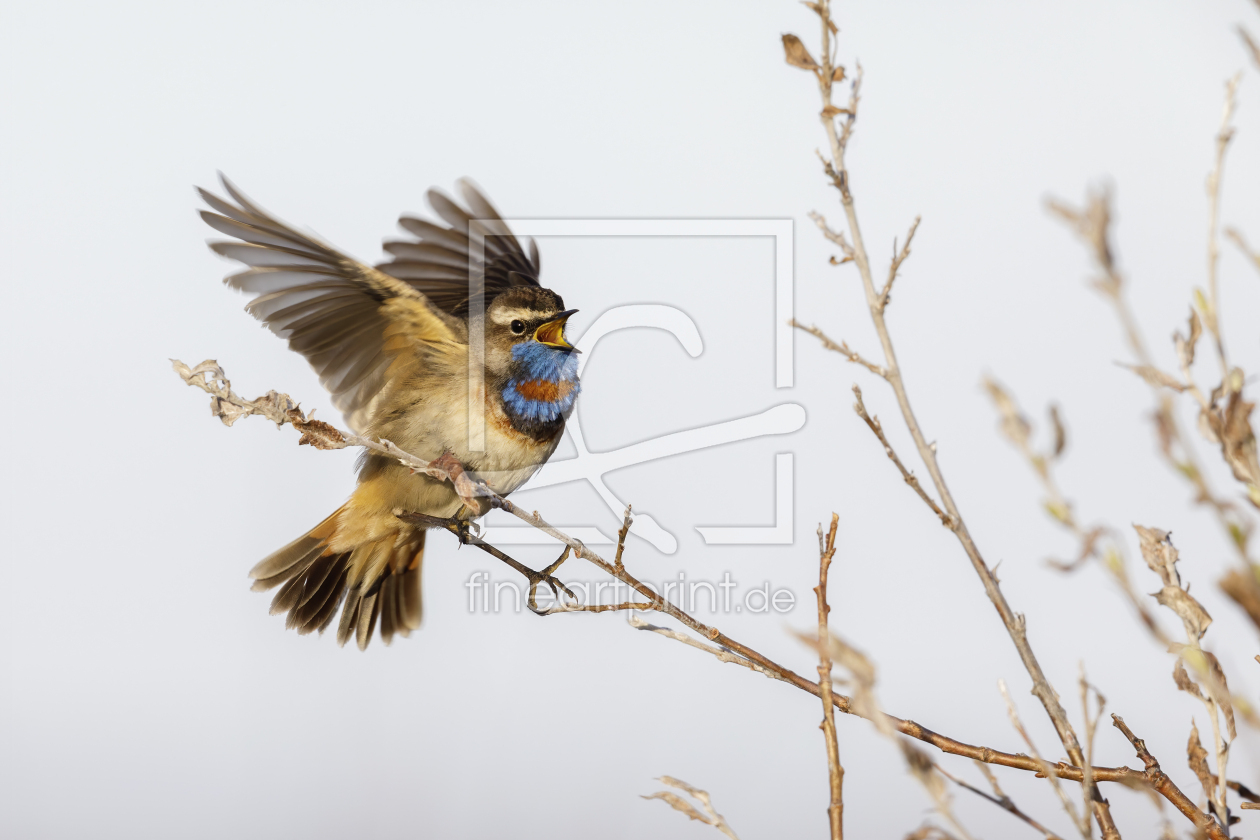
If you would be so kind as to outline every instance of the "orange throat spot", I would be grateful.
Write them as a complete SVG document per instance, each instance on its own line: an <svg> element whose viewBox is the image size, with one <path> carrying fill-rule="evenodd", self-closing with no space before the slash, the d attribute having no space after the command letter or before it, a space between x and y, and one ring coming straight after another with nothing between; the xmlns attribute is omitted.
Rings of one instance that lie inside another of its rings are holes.
<svg viewBox="0 0 1260 840"><path fill-rule="evenodd" d="M519 382L515 385L515 389L520 396L529 400L544 402L555 402L567 396L571 391L573 386L571 382L553 382L541 380L532 380L523 382Z"/></svg>

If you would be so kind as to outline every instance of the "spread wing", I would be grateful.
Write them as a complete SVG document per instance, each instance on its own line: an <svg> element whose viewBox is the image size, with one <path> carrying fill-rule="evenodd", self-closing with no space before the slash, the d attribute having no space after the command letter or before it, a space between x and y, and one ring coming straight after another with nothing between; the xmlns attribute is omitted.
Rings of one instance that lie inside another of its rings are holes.
<svg viewBox="0 0 1260 840"><path fill-rule="evenodd" d="M405 375L432 355L466 351L466 324L436 305L414 285L364 264L281 222L250 201L223 176L223 187L235 204L199 188L200 195L215 212L201 211L201 216L212 228L235 239L209 243L213 251L247 265L249 269L225 278L227 285L255 296L246 309L308 359L352 429L363 432L372 417L375 401L392 380Z"/></svg>
<svg viewBox="0 0 1260 840"><path fill-rule="evenodd" d="M514 286L539 285L540 259L536 243L531 239L528 254L489 201L466 179L457 182L467 210L438 190L429 190L427 198L433 210L449 227L406 215L399 218L399 225L417 239L387 241L384 246L394 259L376 266L381 271L409 283L420 291L437 307L455 317L467 320L470 295L483 292L486 307L499 294Z"/></svg>

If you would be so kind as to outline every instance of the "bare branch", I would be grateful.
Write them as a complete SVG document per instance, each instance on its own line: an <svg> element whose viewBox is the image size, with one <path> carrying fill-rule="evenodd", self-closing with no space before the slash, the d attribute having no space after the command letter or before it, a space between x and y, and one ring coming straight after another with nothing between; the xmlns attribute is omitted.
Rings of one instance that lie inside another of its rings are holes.
<svg viewBox="0 0 1260 840"><path fill-rule="evenodd" d="M868 414L864 405L861 389L856 385L852 387L856 399L854 410L876 436L884 448L885 453L898 469L903 478L938 517L946 528L953 530L956 526L955 519L943 511L924 489L918 480L904 465L887 439L878 418Z"/></svg>
<svg viewBox="0 0 1260 840"><path fill-rule="evenodd" d="M837 352L844 356L851 362L862 365L876 375L886 379L886 373L883 368L867 360L859 354L849 348L846 342L837 343L831 339L820 329L812 325L806 326L793 319L788 322L790 326L803 331L818 338L825 349Z"/></svg>
<svg viewBox="0 0 1260 840"><path fill-rule="evenodd" d="M658 634L711 654L721 662L739 665L773 679L792 684L792 682L779 672L762 666L757 663L719 647L707 644L678 631L648 623L637 615L631 614L628 618L628 623L634 628Z"/></svg>
<svg viewBox="0 0 1260 840"><path fill-rule="evenodd" d="M572 552L639 592L655 610L670 615L711 643L707 644L678 632L647 624L632 613L628 618L631 626L664 635L704 651L725 662L734 663L821 697L822 687L702 623L658 595L627 571L620 570L578 541L550 525L536 513L527 513L497 494L489 493L491 503L571 548ZM1047 771L1047 765L1028 756L965 743L928 729L917 722L877 712L863 715L848 696L832 692L833 707L846 714L868 717L881 729L888 727L945 752L983 762L1041 774ZM219 407L221 400L241 411L238 417L257 413L283 425L287 423L301 430L299 423L310 424L310 419L286 408L297 404L286 395L276 394L250 402L233 395L220 369L210 388L204 387L205 377L180 362L174 365L186 382L212 394L212 407ZM330 427L320 431L321 439L335 442L335 435L342 438L339 444L321 448L363 447L388 453L402 463L419 465L417 471L450 481L450 473L390 444L375 442ZM1144 774L1126 767L1091 767L1090 772L1095 780L1133 785L1146 783ZM1048 771L1060 779L1081 782L1086 774L1081 767L1061 762L1049 766ZM1160 792L1175 804L1188 800L1169 781ZM535 577L545 584L541 573L522 567L518 570L533 582ZM1224 840L1223 835L1208 833L1212 840ZM490 552L501 559L507 556L496 549ZM249 412L250 403L261 410Z"/></svg>
<svg viewBox="0 0 1260 840"><path fill-rule="evenodd" d="M879 294L878 305L881 312L886 308L889 302L892 287L902 263L907 259L910 253L910 247L916 231L921 221L921 215L916 217L907 234L904 246L898 252L894 240L894 253L891 261L887 279Z"/></svg>
<svg viewBox="0 0 1260 840"><path fill-rule="evenodd" d="M1236 228L1226 228L1225 235L1242 252L1258 271L1260 269L1260 253L1252 250L1241 233Z"/></svg>
<svg viewBox="0 0 1260 840"><path fill-rule="evenodd" d="M1044 761L1024 726L1004 681L999 679L998 686L1007 706L1011 723L1027 745L1034 759L1042 765L1043 769L1042 775L1047 779L1078 832L1087 840L1090 836L1090 824L1088 812L1083 816L1078 813L1070 798L1059 783L1048 762Z"/></svg>
<svg viewBox="0 0 1260 840"><path fill-rule="evenodd" d="M1239 25L1236 29L1254 64L1260 70L1260 47L1250 35L1246 29Z"/></svg>
<svg viewBox="0 0 1260 840"><path fill-rule="evenodd" d="M823 720L821 726L824 735L828 760L830 797L828 811L831 840L842 840L843 801L842 792L844 769L840 761L832 698L832 662L830 652L828 620L830 609L827 600L829 566L837 549L835 545L839 516L833 512L829 531L825 537L820 523L818 530L820 564L818 584L815 588L818 614L818 640L819 664L818 669L820 692L823 708Z"/></svg>
<svg viewBox="0 0 1260 840"><path fill-rule="evenodd" d="M830 48L828 29L823 26L824 57L819 87L823 108L823 126L828 138L831 156L825 167L838 192L848 225L854 261L858 269L871 318L882 345L885 376L897 399L903 419L936 489L941 504L933 510L954 532L1006 628L1033 683L1032 691L1040 700L1072 762L1079 765L1084 763L1084 757L1071 725L1028 642L1024 620L1011 609L973 539L950 492L937 460L935 449L922 431L911 405L885 318L884 306L875 285L851 190L845 156L857 114L861 73L860 64L852 84L849 107L837 110L832 104L832 80L827 76ZM1089 792L1097 819L1105 840L1119 838L1107 802L1095 788ZM829 0L818 0L819 14L825 21L830 20ZM829 112L845 115L840 129ZM902 467L903 477L910 474Z"/></svg>
<svg viewBox="0 0 1260 840"><path fill-rule="evenodd" d="M973 786L965 781L956 777L948 772L938 764L934 765L937 772L957 785L997 805L1042 833L1047 840L1062 840L1058 836L1018 808L1015 804L1002 790L996 778L984 763L975 762L992 787L994 792L990 794Z"/></svg>
<svg viewBox="0 0 1260 840"><path fill-rule="evenodd" d="M1185 794L1181 792L1163 772L1158 761L1149 753L1143 740L1136 737L1119 715L1112 714L1113 725L1121 731L1133 746L1138 758L1145 764L1144 782L1162 795L1192 821L1199 830L1214 840L1229 840L1227 831L1223 830L1211 817L1198 810Z"/></svg>

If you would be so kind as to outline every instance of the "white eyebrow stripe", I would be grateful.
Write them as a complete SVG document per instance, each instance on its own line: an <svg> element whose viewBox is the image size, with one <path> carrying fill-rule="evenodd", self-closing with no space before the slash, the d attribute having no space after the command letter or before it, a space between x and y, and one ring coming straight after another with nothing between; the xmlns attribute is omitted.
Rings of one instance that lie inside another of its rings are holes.
<svg viewBox="0 0 1260 840"><path fill-rule="evenodd" d="M501 324L508 324L513 320L518 320L530 321L542 318L542 320L555 313L551 311L543 312L537 310L526 308L514 308L510 309L504 309L495 311L491 316L492 320L496 323Z"/></svg>

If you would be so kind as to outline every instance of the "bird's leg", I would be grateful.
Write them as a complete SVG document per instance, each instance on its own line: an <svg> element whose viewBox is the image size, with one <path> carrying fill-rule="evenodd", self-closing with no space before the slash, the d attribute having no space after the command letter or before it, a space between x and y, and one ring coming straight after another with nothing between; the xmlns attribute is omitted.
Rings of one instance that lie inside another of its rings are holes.
<svg viewBox="0 0 1260 840"><path fill-rule="evenodd" d="M428 528L441 528L455 534L462 544L475 546L504 562L527 579L529 586L526 604L533 613L544 616L553 611L549 608L539 608L536 601L536 589L541 584L546 584L558 600L562 591L573 605L581 603L576 595L561 581L553 576L553 572L568 559L571 549L567 546L559 558L541 571L531 569L472 533L469 522L457 517L443 518L415 512L397 513L398 518L418 526Z"/></svg>
<svg viewBox="0 0 1260 840"><path fill-rule="evenodd" d="M482 502L493 493L485 482L469 473L462 463L448 450L428 465L431 469L443 472L449 479L464 505L475 513L483 513Z"/></svg>
<svg viewBox="0 0 1260 840"><path fill-rule="evenodd" d="M536 599L536 591L539 583L547 583L557 601L560 597L557 586L562 589L575 606L581 604L570 589L553 577L552 573L569 558L571 547L567 545L558 559L530 578L530 586L527 601L528 608L533 612L540 615L547 615L551 609L540 610L537 606Z"/></svg>
<svg viewBox="0 0 1260 840"><path fill-rule="evenodd" d="M472 523L457 516L453 516L448 518L433 516L416 512L404 512L395 514L400 519L425 528L439 528L447 530L456 535L462 545L472 544L472 540L476 538L472 531Z"/></svg>

